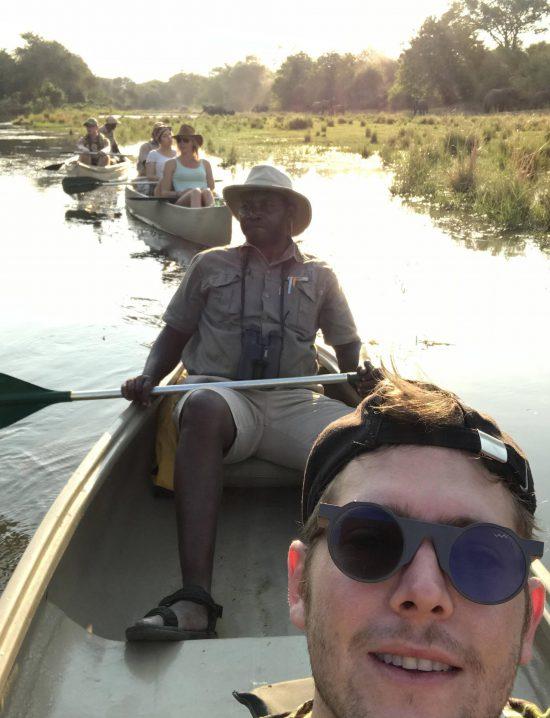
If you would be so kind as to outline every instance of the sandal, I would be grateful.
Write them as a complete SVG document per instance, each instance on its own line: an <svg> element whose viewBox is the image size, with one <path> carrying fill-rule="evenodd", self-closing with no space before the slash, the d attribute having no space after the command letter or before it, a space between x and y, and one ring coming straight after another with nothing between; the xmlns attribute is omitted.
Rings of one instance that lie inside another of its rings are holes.
<svg viewBox="0 0 550 718"><path fill-rule="evenodd" d="M211 595L199 585L186 585L181 589L161 600L158 606L147 613L144 618L160 615L163 620L163 625L153 625L141 619L132 626L126 629L126 640L131 641L173 641L218 638L215 629L217 619L222 617L223 607L215 603ZM208 615L208 624L206 629L198 630L179 628L177 616L169 607L181 600L193 602L206 607Z"/></svg>

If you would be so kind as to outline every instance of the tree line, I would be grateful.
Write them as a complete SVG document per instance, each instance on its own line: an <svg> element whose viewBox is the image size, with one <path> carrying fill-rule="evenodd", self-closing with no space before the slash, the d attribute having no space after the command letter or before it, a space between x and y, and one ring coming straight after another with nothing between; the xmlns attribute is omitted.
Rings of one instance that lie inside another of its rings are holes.
<svg viewBox="0 0 550 718"><path fill-rule="evenodd" d="M12 53L0 49L0 119L30 112L41 112L67 104L93 103L120 109L140 108L145 110L206 108L235 111L278 109L299 112L343 112L347 110L424 109L428 106L460 106L466 109L477 109L486 103L486 109L519 109L523 107L550 105L550 43L542 41L525 47L521 39L528 33L543 32L550 13L550 0L459 0L439 17L429 16L396 61L369 50L358 54L329 52L315 59L302 52L288 56L276 71L271 71L252 55L232 65L214 68L208 75L180 72L165 82L155 80L138 84L127 77L103 78L94 76L84 60L61 45L32 33L22 34L23 44ZM500 99L490 108L487 103L498 89Z"/></svg>

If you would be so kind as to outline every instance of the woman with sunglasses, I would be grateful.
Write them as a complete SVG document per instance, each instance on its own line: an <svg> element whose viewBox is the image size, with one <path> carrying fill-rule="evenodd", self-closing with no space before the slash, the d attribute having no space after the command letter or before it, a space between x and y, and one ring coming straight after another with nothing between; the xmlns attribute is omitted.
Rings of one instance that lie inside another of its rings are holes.
<svg viewBox="0 0 550 718"><path fill-rule="evenodd" d="M154 196L159 196L160 186L159 188L160 181L163 177L164 167L167 161L176 157L176 152L172 147L173 139L171 126L162 126L157 132L157 140L159 144L159 148L151 150L146 159L146 175L148 180L152 183L156 182L154 190Z"/></svg>
<svg viewBox="0 0 550 718"><path fill-rule="evenodd" d="M176 158L168 160L164 166L163 176L159 186L159 196L171 198L179 205L195 208L210 206L214 203L213 191L215 186L210 162L199 158L199 149L203 143L202 135L196 134L192 126L183 124L175 138L177 142L179 154Z"/></svg>

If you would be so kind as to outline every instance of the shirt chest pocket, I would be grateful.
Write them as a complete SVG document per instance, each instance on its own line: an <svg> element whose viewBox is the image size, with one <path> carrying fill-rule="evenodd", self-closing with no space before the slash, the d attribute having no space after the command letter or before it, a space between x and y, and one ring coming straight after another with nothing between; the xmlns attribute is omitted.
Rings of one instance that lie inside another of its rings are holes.
<svg viewBox="0 0 550 718"><path fill-rule="evenodd" d="M214 322L232 322L240 320L241 306L241 273L235 270L218 273L207 279L205 288L207 292L206 310Z"/></svg>
<svg viewBox="0 0 550 718"><path fill-rule="evenodd" d="M303 338L311 338L315 336L318 328L318 317L321 295L319 288L308 276L306 282L298 276L293 282L291 276L283 288L286 294L285 303L287 306L287 318L286 322L289 328L293 330Z"/></svg>

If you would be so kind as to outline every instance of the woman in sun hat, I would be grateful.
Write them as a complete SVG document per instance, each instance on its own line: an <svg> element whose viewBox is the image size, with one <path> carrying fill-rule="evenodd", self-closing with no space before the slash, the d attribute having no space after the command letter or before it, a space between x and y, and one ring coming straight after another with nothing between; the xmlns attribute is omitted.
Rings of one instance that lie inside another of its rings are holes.
<svg viewBox="0 0 550 718"><path fill-rule="evenodd" d="M171 198L176 204L194 208L213 205L214 200L213 193L215 186L211 166L208 161L199 158L199 150L203 143L202 135L196 134L193 127L187 124L183 124L175 136L179 153L177 157L166 162L164 166L164 171L159 190L159 196Z"/></svg>

